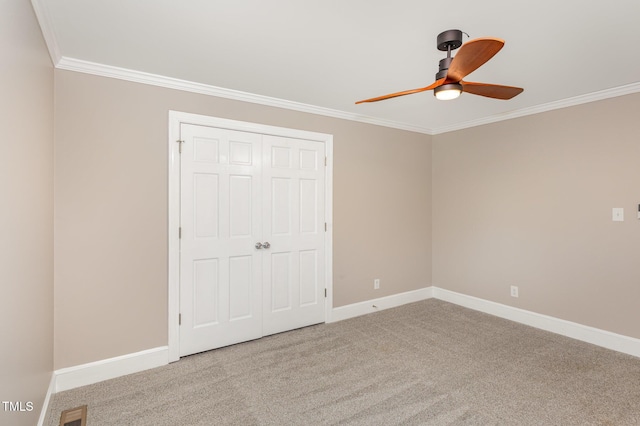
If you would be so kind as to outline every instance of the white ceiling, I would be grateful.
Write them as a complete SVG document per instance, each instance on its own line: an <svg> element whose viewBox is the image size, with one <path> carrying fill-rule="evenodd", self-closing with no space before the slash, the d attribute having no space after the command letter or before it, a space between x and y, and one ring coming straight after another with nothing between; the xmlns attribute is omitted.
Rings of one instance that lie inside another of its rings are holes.
<svg viewBox="0 0 640 426"><path fill-rule="evenodd" d="M100 64L258 95L255 101L282 100L285 107L316 106L329 114L432 133L436 133L608 97L640 91L640 0L576 1L459 0L451 3L422 0L179 0L32 0L53 58L62 68L65 63L84 63L84 71L100 70ZM355 105L355 101L393 92L426 86L433 82L439 60L447 55L436 49L436 35L447 29L460 29L473 38L489 36L505 39L505 48L465 80L524 87L524 93L506 102L467 94L454 101L437 101L430 91L375 103Z"/></svg>

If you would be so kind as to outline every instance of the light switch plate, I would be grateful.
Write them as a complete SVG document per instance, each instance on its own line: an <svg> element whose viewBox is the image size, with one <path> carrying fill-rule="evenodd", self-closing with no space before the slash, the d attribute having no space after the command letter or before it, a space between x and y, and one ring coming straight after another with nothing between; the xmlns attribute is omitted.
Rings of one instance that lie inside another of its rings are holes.
<svg viewBox="0 0 640 426"><path fill-rule="evenodd" d="M613 208L612 211L612 220L615 221L624 221L624 209L622 208Z"/></svg>

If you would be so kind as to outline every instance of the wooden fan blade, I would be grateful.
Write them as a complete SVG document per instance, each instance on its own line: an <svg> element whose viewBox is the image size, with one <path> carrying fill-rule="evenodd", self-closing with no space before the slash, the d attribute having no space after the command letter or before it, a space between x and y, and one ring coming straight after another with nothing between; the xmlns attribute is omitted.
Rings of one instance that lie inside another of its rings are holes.
<svg viewBox="0 0 640 426"><path fill-rule="evenodd" d="M485 63L501 50L504 45L504 40L496 38L479 38L470 41L462 45L452 61L447 72L446 80L445 84L452 83L456 83Z"/></svg>
<svg viewBox="0 0 640 426"><path fill-rule="evenodd" d="M373 98L359 101L355 103L358 104L368 102L375 102L405 95L422 92L430 90L440 86L445 82L445 77L436 81L427 87L410 90L394 93Z"/></svg>
<svg viewBox="0 0 640 426"><path fill-rule="evenodd" d="M523 92L523 88L508 86L483 83L470 82L460 81L460 83L463 87L463 92L469 93L482 96L496 99L507 100L512 98Z"/></svg>

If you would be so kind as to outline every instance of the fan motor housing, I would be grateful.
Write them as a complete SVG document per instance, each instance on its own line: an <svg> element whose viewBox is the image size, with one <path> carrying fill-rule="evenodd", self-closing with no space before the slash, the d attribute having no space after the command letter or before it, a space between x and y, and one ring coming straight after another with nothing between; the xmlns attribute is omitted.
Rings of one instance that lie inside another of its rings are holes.
<svg viewBox="0 0 640 426"><path fill-rule="evenodd" d="M445 77L447 74L448 69L453 59L452 57L448 57L439 61L439 72L435 74L435 79L437 80Z"/></svg>

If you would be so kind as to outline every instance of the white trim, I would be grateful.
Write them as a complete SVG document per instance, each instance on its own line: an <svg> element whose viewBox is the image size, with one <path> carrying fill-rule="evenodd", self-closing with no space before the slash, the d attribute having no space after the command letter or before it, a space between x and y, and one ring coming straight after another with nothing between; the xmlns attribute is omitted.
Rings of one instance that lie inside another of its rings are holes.
<svg viewBox="0 0 640 426"><path fill-rule="evenodd" d="M399 306L432 298L433 296L433 287L427 287L421 289L392 295L383 297L334 308L331 313L331 316L326 323L339 321Z"/></svg>
<svg viewBox="0 0 640 426"><path fill-rule="evenodd" d="M55 373L52 373L48 389L43 402L38 422L37 421L37 426L43 426L47 416L48 412L49 404L51 396L55 393L55 389L56 379Z"/></svg>
<svg viewBox="0 0 640 426"><path fill-rule="evenodd" d="M400 122L371 117L359 114L250 93L133 70L61 56L57 50L54 37L45 35L52 56L57 58L54 62L56 68L172 89L246 102L336 118L431 135L435 135L540 113L620 96L640 92L640 83L634 83L547 103L535 106L498 114L476 120L444 126L433 129ZM46 25L41 23L47 21L38 17L44 32L53 34ZM34 7L40 0L32 0Z"/></svg>
<svg viewBox="0 0 640 426"><path fill-rule="evenodd" d="M327 231L325 237L325 283L327 290L325 321L331 312L333 288L332 279L332 242L333 218L332 214L333 182L333 135L260 124L226 119L176 111L169 111L168 168L169 181L168 186L168 296L168 361L173 362L179 360L179 330L178 319L180 307L179 278L179 241L177 232L180 222L180 178L178 145L176 141L180 139L180 125L184 123L278 136L315 141L324 143L327 160L325 183L325 220L327 224Z"/></svg>
<svg viewBox="0 0 640 426"><path fill-rule="evenodd" d="M343 119L394 128L418 133L431 134L431 129L399 122L391 121L343 111L287 100L230 89L169 77L76 59L63 56L57 64L57 68L67 70L123 80L166 88L246 102L280 108L329 117Z"/></svg>
<svg viewBox="0 0 640 426"><path fill-rule="evenodd" d="M327 293L325 300L325 322L329 322L332 315L333 303L333 136L332 135L325 145L325 154L327 161L325 172L325 188L332 191L329 193L325 193L325 220L327 227L325 234L325 288Z"/></svg>
<svg viewBox="0 0 640 426"><path fill-rule="evenodd" d="M168 364L168 348L164 346L134 353L72 367L61 369L54 371L55 381L55 392L59 392L130 374L162 366Z"/></svg>
<svg viewBox="0 0 640 426"><path fill-rule="evenodd" d="M41 30L42 34L50 55L53 65L57 66L61 58L62 58L53 27L49 12L45 0L31 0L31 3Z"/></svg>
<svg viewBox="0 0 640 426"><path fill-rule="evenodd" d="M179 360L179 285L172 285L179 282L179 242L178 229L180 225L180 176L179 143L175 142L180 139L180 123L182 119L180 114L169 110L168 117L169 134L168 153L168 221L167 225L168 247L168 362L174 362Z"/></svg>
<svg viewBox="0 0 640 426"><path fill-rule="evenodd" d="M574 106L629 94L640 92L640 83L634 83L626 85L612 88L560 100L539 105L479 119L451 125L439 127L433 130L431 134L434 135L478 126L516 118Z"/></svg>
<svg viewBox="0 0 640 426"><path fill-rule="evenodd" d="M433 287L433 296L438 299L520 323L606 348L638 357L640 357L640 339L637 339L576 323L541 314L462 294L440 288Z"/></svg>
<svg viewBox="0 0 640 426"><path fill-rule="evenodd" d="M634 356L640 357L640 339L630 337L552 317L436 287L427 287L421 289L360 302L332 309L326 320L327 324L427 299L434 298L516 322ZM41 413L38 425L41 425L46 417L50 395L54 393L166 365L169 352L169 347L161 347L100 361L54 371Z"/></svg>

